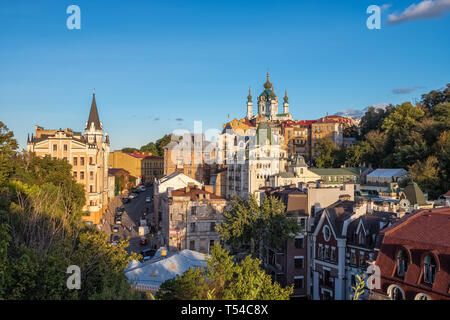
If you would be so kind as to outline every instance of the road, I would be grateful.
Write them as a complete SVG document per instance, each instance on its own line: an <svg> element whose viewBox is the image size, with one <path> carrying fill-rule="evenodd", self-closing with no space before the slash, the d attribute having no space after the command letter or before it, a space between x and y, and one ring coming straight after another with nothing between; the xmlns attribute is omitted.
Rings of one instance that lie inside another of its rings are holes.
<svg viewBox="0 0 450 320"><path fill-rule="evenodd" d="M126 210L122 215L122 223L119 227L119 232L114 234L118 234L122 240L128 238L129 242L129 247L126 249L128 253L133 252L140 253L143 249L152 247L156 238L154 238L153 234L147 234L148 244L146 245L140 245L139 227L140 219L145 211L147 211L147 224L150 228L153 224L153 202L146 202L145 199L148 195L152 200L153 188L151 185L150 187L146 187L146 191L139 193L137 197L133 199L128 203L122 204L120 197L116 197L113 201L111 201L108 207L108 212L103 216L106 220L103 230L109 237L112 232L112 227L114 224L114 216L117 207L123 206ZM131 232L124 227L131 228Z"/></svg>

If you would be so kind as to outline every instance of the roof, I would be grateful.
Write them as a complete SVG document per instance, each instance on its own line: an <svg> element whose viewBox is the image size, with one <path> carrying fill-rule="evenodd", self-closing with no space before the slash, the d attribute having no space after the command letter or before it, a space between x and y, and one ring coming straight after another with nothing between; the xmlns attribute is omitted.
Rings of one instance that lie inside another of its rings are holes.
<svg viewBox="0 0 450 320"><path fill-rule="evenodd" d="M413 213L406 215L396 223L390 227L385 229L384 232L386 236L394 237L408 242L425 243L437 248L440 247L450 248L450 207L442 207L444 208L427 209L423 209L415 211Z"/></svg>
<svg viewBox="0 0 450 320"><path fill-rule="evenodd" d="M450 190L448 191L444 194L444 197L450 197Z"/></svg>
<svg viewBox="0 0 450 320"><path fill-rule="evenodd" d="M102 129L99 118L96 102L95 97L95 93L93 93L92 104L91 102L91 107L87 124L87 128L90 128L92 122L94 125L95 129L100 130Z"/></svg>
<svg viewBox="0 0 450 320"><path fill-rule="evenodd" d="M363 168L355 168L351 167L345 168L314 168L310 167L309 170L321 176L330 175L348 175L359 176L360 172L360 170L363 170Z"/></svg>
<svg viewBox="0 0 450 320"><path fill-rule="evenodd" d="M281 200L284 204L286 213L290 214L291 213L296 213L300 215L307 215L308 204L307 197L306 193L297 188L281 187L277 187L279 188L268 189L265 193L270 196L273 196Z"/></svg>
<svg viewBox="0 0 450 320"><path fill-rule="evenodd" d="M409 200L411 204L416 205L414 204L422 205L427 204L427 202L425 198L423 193L417 184L417 183L413 182L408 185L404 188L403 192L408 200Z"/></svg>
<svg viewBox="0 0 450 320"><path fill-rule="evenodd" d="M129 281L139 285L154 287L159 288L160 285L167 280L174 278L178 275L181 275L191 268L200 267L206 267L207 263L205 259L206 255L192 250L183 250L179 252L168 252L168 256L166 258L162 258L160 249L151 260L143 263L136 261L131 261L129 268L125 270L125 274Z"/></svg>
<svg viewBox="0 0 450 320"><path fill-rule="evenodd" d="M115 175L126 175L130 173L126 170L121 168L109 168L108 170L108 174Z"/></svg>
<svg viewBox="0 0 450 320"><path fill-rule="evenodd" d="M171 196L174 197L190 197L190 200L193 201L202 200L199 195L209 195L209 199L214 200L225 200L225 199L211 192L204 190L204 188L201 189L197 187L199 186L193 185L195 186L190 186L171 191Z"/></svg>
<svg viewBox="0 0 450 320"><path fill-rule="evenodd" d="M444 208L426 209L417 210L405 216L391 226L381 231L379 235L383 237L376 263L380 268L382 276L387 278L391 278L395 271L397 263L396 261L399 248L405 249L410 257L410 263L405 276L401 282L410 284L422 292L431 292L440 294L440 297L450 297L449 285L450 281L450 207L442 207ZM432 253L437 259L438 266L433 286L426 286L420 283L422 275L424 257ZM413 289L411 293L416 294ZM408 295L408 291L404 292Z"/></svg>
<svg viewBox="0 0 450 320"><path fill-rule="evenodd" d="M142 159L147 157L152 155L150 154L142 153L136 150L135 149L132 153L128 153L126 154L135 158Z"/></svg>
<svg viewBox="0 0 450 320"><path fill-rule="evenodd" d="M385 178L393 177L404 176L408 173L407 172L405 169L399 168L387 169L379 168L381 169L377 169L367 175L367 177L387 177Z"/></svg>

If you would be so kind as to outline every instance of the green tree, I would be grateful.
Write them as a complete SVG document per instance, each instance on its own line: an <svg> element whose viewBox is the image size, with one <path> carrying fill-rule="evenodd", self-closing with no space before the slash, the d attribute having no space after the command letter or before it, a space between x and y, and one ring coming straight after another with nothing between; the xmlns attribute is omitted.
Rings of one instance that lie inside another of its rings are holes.
<svg viewBox="0 0 450 320"><path fill-rule="evenodd" d="M325 168L340 167L344 163L345 159L345 151L344 149L334 145L333 141L328 137L317 140L316 153L317 151L318 155L315 159L316 166L320 168Z"/></svg>
<svg viewBox="0 0 450 320"><path fill-rule="evenodd" d="M216 243L212 249L211 255L207 259L207 266L205 270L197 269L191 269L175 279L168 280L162 284L157 295L157 299L170 300L176 299L187 300L207 300L205 299L218 300L287 300L293 291L293 287L281 288L279 284L272 281L271 277L260 268L261 261L248 256L240 262L235 262L229 252L222 248Z"/></svg>
<svg viewBox="0 0 450 320"><path fill-rule="evenodd" d="M287 217L284 205L278 198L265 196L261 206L258 205L253 195L248 201L238 197L232 198L231 208L224 213L224 220L218 227L218 231L222 239L236 251L249 250L254 257L262 257L264 245L278 249L286 240L290 239L296 234L301 231L294 216Z"/></svg>
<svg viewBox="0 0 450 320"><path fill-rule="evenodd" d="M145 145L140 148L140 152L145 153L150 153L153 155L160 156L160 153L154 142L149 142L149 143Z"/></svg>
<svg viewBox="0 0 450 320"><path fill-rule="evenodd" d="M125 153L133 153L134 151L138 151L138 149L137 148L129 147L124 147L126 148L122 148L121 151Z"/></svg>
<svg viewBox="0 0 450 320"><path fill-rule="evenodd" d="M441 174L439 166L438 159L434 156L430 156L424 161L418 161L408 167L408 169L414 181L418 183L422 190L427 192L433 198L437 198L440 194L440 176Z"/></svg>

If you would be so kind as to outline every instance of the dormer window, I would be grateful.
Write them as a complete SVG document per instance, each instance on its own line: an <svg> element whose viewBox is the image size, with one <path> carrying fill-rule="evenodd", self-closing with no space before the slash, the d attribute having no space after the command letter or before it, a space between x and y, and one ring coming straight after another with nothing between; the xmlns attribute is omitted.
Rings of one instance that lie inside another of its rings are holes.
<svg viewBox="0 0 450 320"><path fill-rule="evenodd" d="M402 277L404 277L407 271L408 265L409 264L408 261L409 261L408 256L405 250L400 250L397 256L397 276Z"/></svg>
<svg viewBox="0 0 450 320"><path fill-rule="evenodd" d="M331 231L329 226L327 224L325 227L324 225L323 232L324 240L328 242L330 240L331 236Z"/></svg>
<svg viewBox="0 0 450 320"><path fill-rule="evenodd" d="M437 266L436 262L433 256L429 255L425 257L424 262L423 282L432 285L434 282L436 274Z"/></svg>
<svg viewBox="0 0 450 320"><path fill-rule="evenodd" d="M365 243L365 237L362 231L361 233L360 231L359 236L359 245L364 245Z"/></svg>

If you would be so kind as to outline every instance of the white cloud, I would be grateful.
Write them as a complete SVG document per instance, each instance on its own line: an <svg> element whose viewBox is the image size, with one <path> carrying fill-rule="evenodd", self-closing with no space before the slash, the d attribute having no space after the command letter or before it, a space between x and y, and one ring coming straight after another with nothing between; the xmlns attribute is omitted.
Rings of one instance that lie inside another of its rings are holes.
<svg viewBox="0 0 450 320"><path fill-rule="evenodd" d="M393 4L383 4L380 8L382 13L383 12L384 12L389 9L392 5Z"/></svg>
<svg viewBox="0 0 450 320"><path fill-rule="evenodd" d="M389 14L387 24L394 24L401 23L407 21L422 19L429 19L442 17L445 13L450 11L450 0L425 0L417 4L412 4L401 13L399 14Z"/></svg>

